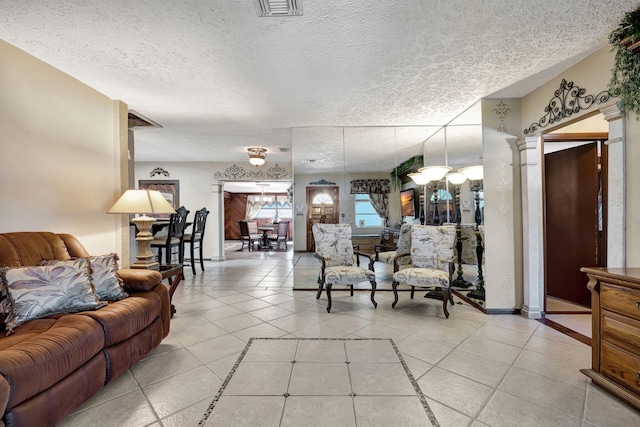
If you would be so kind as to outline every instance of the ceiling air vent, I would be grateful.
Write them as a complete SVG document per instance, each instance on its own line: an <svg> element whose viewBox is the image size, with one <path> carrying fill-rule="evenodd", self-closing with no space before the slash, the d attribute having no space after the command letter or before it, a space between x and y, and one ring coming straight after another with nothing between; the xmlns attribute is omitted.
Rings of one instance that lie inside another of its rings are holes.
<svg viewBox="0 0 640 427"><path fill-rule="evenodd" d="M142 115L133 110L128 110L128 128L139 127L157 127L162 128L161 125Z"/></svg>
<svg viewBox="0 0 640 427"><path fill-rule="evenodd" d="M303 16L302 5L302 0L254 0L258 16L263 17L295 16Z"/></svg>

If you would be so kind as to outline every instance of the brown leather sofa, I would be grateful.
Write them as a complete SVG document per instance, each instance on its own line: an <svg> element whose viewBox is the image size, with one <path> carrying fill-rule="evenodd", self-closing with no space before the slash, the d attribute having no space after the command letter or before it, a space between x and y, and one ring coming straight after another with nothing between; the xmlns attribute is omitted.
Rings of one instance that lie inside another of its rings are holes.
<svg viewBox="0 0 640 427"><path fill-rule="evenodd" d="M58 423L112 380L119 376L153 350L169 332L171 310L168 291L158 271L123 269L118 272L130 297L111 303L99 310L60 315L30 321L16 328L14 334L7 336L4 331L0 332L0 406L3 424L7 426L44 426ZM56 234L48 232L19 232L0 234L0 266L35 266L46 260L68 260L74 257L88 257L88 253L76 238L68 234Z"/></svg>

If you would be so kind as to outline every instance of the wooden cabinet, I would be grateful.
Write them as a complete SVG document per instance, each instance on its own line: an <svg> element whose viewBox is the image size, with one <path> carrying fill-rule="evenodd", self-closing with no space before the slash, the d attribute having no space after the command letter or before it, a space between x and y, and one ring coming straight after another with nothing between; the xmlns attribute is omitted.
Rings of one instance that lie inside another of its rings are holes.
<svg viewBox="0 0 640 427"><path fill-rule="evenodd" d="M376 234L359 234L361 235L354 234L352 237L352 241L354 245L359 245L359 251L369 254L374 254L374 246L380 242L380 235Z"/></svg>
<svg viewBox="0 0 640 427"><path fill-rule="evenodd" d="M592 379L595 383L640 411L640 268L621 268L617 269L597 268L582 268L589 278L588 288L591 292L592 302L592 368L580 370Z"/></svg>

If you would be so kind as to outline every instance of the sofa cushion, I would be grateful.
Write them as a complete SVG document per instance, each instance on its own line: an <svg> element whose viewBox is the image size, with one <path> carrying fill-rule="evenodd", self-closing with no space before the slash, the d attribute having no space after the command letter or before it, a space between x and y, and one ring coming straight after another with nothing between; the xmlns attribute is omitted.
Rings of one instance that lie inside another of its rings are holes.
<svg viewBox="0 0 640 427"><path fill-rule="evenodd" d="M123 300L117 302L111 303L107 306L95 311L89 311L80 313L94 319L103 327L105 339L104 346L107 347L126 340L145 328L161 315L162 303L160 296L155 292L149 292L138 292Z"/></svg>
<svg viewBox="0 0 640 427"><path fill-rule="evenodd" d="M90 266L88 258L83 258L49 266L33 266L18 268L0 268L0 283L5 299L2 304L5 321L9 334L15 328L31 320L62 313L69 313L100 308L107 303L98 300L91 283Z"/></svg>
<svg viewBox="0 0 640 427"><path fill-rule="evenodd" d="M38 265L42 260L69 260L71 257L63 240L55 234L50 232L16 232L0 234L0 267L7 266L11 267L30 266Z"/></svg>
<svg viewBox="0 0 640 427"><path fill-rule="evenodd" d="M73 314L53 318L33 320L19 327L12 336L0 336L0 373L9 383L11 391L7 407L10 408L49 388L82 366L102 350L104 345L104 333L100 325L89 317L77 314Z"/></svg>

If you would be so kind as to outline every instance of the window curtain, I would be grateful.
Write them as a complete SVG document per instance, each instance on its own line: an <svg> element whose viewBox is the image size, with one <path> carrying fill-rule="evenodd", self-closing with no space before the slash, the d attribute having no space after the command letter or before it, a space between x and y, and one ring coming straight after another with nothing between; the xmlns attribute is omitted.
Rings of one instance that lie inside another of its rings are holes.
<svg viewBox="0 0 640 427"><path fill-rule="evenodd" d="M384 225L388 226L389 208L390 179L363 179L361 180L355 180L351 181L351 194L368 194L370 199L371 204L378 215L384 219Z"/></svg>
<svg viewBox="0 0 640 427"><path fill-rule="evenodd" d="M249 195L251 196L247 196L247 201L245 219L246 221L250 221L254 219L258 213L262 205L262 202L260 196L253 196Z"/></svg>

